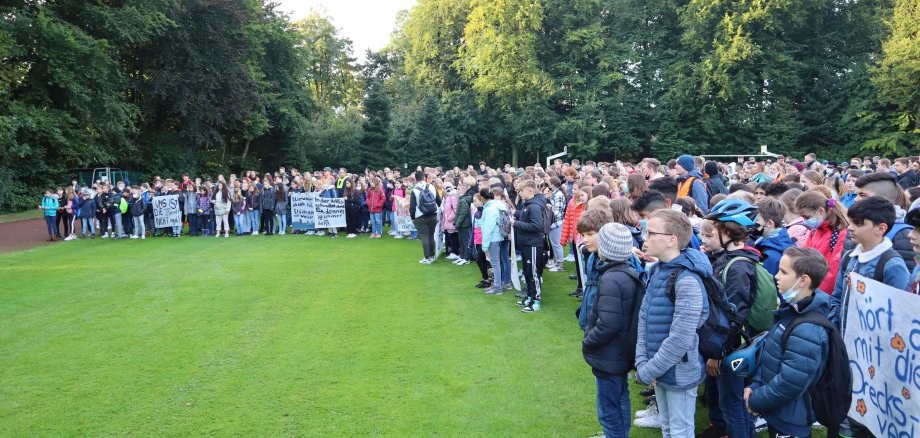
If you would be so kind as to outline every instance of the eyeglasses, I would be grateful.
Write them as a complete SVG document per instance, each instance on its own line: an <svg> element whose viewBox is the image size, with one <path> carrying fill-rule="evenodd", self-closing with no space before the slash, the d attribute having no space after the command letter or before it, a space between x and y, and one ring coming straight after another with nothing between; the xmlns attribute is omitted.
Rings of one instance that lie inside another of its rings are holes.
<svg viewBox="0 0 920 438"><path fill-rule="evenodd" d="M658 235L673 236L675 235L671 233L655 232L646 229L644 230L643 230L641 235L643 239L644 240L648 240L649 236L652 235Z"/></svg>

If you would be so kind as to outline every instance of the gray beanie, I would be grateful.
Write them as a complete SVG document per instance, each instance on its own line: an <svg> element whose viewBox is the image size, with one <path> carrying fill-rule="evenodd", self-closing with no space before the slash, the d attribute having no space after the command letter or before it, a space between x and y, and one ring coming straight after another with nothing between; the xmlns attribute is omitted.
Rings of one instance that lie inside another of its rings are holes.
<svg viewBox="0 0 920 438"><path fill-rule="evenodd" d="M603 226L598 234L598 253L603 259L611 261L626 261L632 253L633 243L633 239L632 235L627 227L618 223L608 223Z"/></svg>

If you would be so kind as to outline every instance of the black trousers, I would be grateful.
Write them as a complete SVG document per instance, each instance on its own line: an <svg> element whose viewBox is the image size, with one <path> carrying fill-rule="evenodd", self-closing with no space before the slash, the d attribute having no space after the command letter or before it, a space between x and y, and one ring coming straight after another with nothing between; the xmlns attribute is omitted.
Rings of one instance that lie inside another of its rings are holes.
<svg viewBox="0 0 920 438"><path fill-rule="evenodd" d="M488 271L490 265L486 258L482 248L482 244L476 244L475 247L476 257L475 255L476 262L481 274L483 280L489 280Z"/></svg>
<svg viewBox="0 0 920 438"><path fill-rule="evenodd" d="M458 232L454 231L455 232L445 232L445 250L446 254L451 254L460 255L460 238Z"/></svg>
<svg viewBox="0 0 920 438"><path fill-rule="evenodd" d="M469 260L473 260L475 256L472 240L472 228L466 227L468 228L459 228L459 235L460 255L462 259Z"/></svg>
<svg viewBox="0 0 920 438"><path fill-rule="evenodd" d="M435 254L435 245L434 234L437 223L437 214L431 214L425 216L417 217L413 222L418 231L419 237L421 241L425 258L434 258Z"/></svg>
<svg viewBox="0 0 920 438"><path fill-rule="evenodd" d="M527 296L532 300L538 300L541 296L541 284L543 260L543 248L532 246L519 246L521 256L523 265L523 274L525 279Z"/></svg>

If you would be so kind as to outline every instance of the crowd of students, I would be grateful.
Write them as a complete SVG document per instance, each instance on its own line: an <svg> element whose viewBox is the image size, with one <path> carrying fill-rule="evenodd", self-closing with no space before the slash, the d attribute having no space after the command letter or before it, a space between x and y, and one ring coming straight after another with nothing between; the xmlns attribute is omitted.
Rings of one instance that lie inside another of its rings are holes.
<svg viewBox="0 0 920 438"><path fill-rule="evenodd" d="M540 311L544 271L559 273L574 262L574 297L581 300L576 319L584 332L582 351L596 379L598 420L607 437L628 437L631 425L660 428L664 436L693 437L698 388L702 384L710 423L700 437L749 437L764 423L771 437L811 436L817 400L809 395L826 372L846 309L847 277L852 271L910 293L920 293L916 256L920 249L920 162L917 157L899 158L892 163L878 157L853 158L850 163L820 162L810 153L801 161L783 157L722 163L685 155L663 164L650 157L638 163L556 162L547 169L541 166L490 168L484 163L464 169L421 168L404 177L397 168L352 175L344 169L302 174L295 170L215 179L153 179L151 183L101 182L82 189L76 180L70 186L47 192L42 200L50 239L89 237L210 236L286 234L290 229L290 194L315 191L322 197L346 198L346 234L382 238L386 221L394 238L420 239L424 264L436 263L438 242L443 242L445 257L458 266L476 262L484 295L502 295L512 288L512 264L520 260L523 285L515 303L528 313ZM150 199L162 194L178 194L187 227L153 228ZM649 404L632 419L627 375L634 369ZM842 436L867 436L868 432L851 418L824 425ZM731 367L725 357L756 354L757 370ZM294 229L292 233L338 236L335 230ZM399 207L408 209L412 226L397 219Z"/></svg>

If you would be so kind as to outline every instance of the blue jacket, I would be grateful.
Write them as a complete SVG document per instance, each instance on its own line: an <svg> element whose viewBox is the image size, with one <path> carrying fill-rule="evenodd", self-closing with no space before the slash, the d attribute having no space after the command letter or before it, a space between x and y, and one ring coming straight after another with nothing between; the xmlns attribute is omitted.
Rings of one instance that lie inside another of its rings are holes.
<svg viewBox="0 0 920 438"><path fill-rule="evenodd" d="M857 193L853 192L848 192L843 194L840 198L841 203L848 209L850 208L855 201Z"/></svg>
<svg viewBox="0 0 920 438"><path fill-rule="evenodd" d="M695 168L682 177L678 178L678 181L683 181L690 177L695 177L696 179L691 186L690 195L694 200L697 206L702 212L704 214L708 213L709 203L709 196L707 192L703 177L700 171Z"/></svg>
<svg viewBox="0 0 920 438"><path fill-rule="evenodd" d="M636 353L636 367L639 381L646 384L654 380L665 389L681 391L691 389L699 385L704 379L703 357L699 354L697 330L709 315L708 298L704 299L704 291L700 277L712 276L712 267L707 258L701 251L685 248L677 257L668 262L658 262L651 270L645 296L640 309ZM671 271L679 267L686 268L676 282L674 303L666 296L666 285Z"/></svg>
<svg viewBox="0 0 920 438"><path fill-rule="evenodd" d="M784 433L796 436L811 435L811 426L814 416L811 406L807 406L803 397L805 392L818 378L826 360L828 352L828 335L825 328L812 324L800 324L789 337L786 350L782 352L781 341L785 328L794 317L800 314L815 311L826 313L830 310L829 295L817 289L814 294L814 298L806 298L799 302L790 304L784 302L779 309L775 311L775 322L766 337L759 355L759 365L750 385L753 393L749 399L749 406L755 412L762 414L769 424Z"/></svg>
<svg viewBox="0 0 920 438"><path fill-rule="evenodd" d="M841 323L842 319L847 313L847 303L843 302L844 294L847 288L847 276L854 271L858 274L872 279L880 257L876 257L866 263L859 263L857 256L853 256L848 259L841 259L833 294L830 299L830 306L829 319L842 330ZM891 287L901 290L906 290L910 282L910 274L902 257L895 256L889 259L884 268L883 283Z"/></svg>
<svg viewBox="0 0 920 438"><path fill-rule="evenodd" d="M779 228L778 232L763 237L756 242L754 246L764 257L763 262L764 268L774 276L778 273L779 263L783 253L787 248L796 245L789 236L786 228Z"/></svg>
<svg viewBox="0 0 920 438"><path fill-rule="evenodd" d="M592 309L597 291L597 285L599 276L598 265L598 258L596 253L591 253L586 259L584 271L585 279L583 286L583 295L580 306L576 314L578 318L579 325L583 330L587 330L588 318L593 309Z"/></svg>
<svg viewBox="0 0 920 438"><path fill-rule="evenodd" d="M57 216L57 210L59 207L59 202L57 198L53 195L51 196L44 196L41 202L41 206L45 216L50 216L52 217Z"/></svg>
<svg viewBox="0 0 920 438"><path fill-rule="evenodd" d="M484 206L481 221L482 247L483 252L487 252L491 243L496 243L505 240L500 231L498 224L500 210L508 210L508 207L503 200L489 200Z"/></svg>

